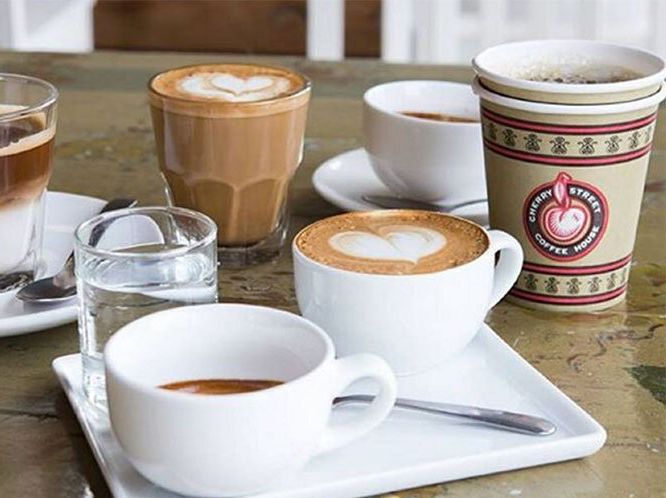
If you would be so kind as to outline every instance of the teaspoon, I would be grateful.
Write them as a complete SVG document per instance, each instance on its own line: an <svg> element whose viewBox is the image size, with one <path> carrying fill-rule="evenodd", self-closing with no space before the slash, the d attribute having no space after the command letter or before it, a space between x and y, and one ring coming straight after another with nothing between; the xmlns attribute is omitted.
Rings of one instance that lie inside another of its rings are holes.
<svg viewBox="0 0 666 498"><path fill-rule="evenodd" d="M76 280L74 272L74 253L73 250L61 270L56 275L38 280L31 283L22 288L16 295L17 298L28 303L57 303L71 298L76 295ZM138 202L133 199L115 199L110 201L102 208L101 213L132 207ZM96 234L96 240L90 242L91 245L95 245L101 235L92 233L91 240Z"/></svg>
<svg viewBox="0 0 666 498"><path fill-rule="evenodd" d="M463 405L398 398L394 407L466 420L500 429L529 435L548 436L556 432L557 428L552 422L539 417L518 413ZM350 404L364 404L371 403L375 397L368 395L349 395L335 398L333 402L334 406Z"/></svg>
<svg viewBox="0 0 666 498"><path fill-rule="evenodd" d="M379 195L363 195L362 199L367 202L382 208L393 209L416 209L446 213L465 206L486 202L488 199L476 199L448 205L442 205L403 198Z"/></svg>

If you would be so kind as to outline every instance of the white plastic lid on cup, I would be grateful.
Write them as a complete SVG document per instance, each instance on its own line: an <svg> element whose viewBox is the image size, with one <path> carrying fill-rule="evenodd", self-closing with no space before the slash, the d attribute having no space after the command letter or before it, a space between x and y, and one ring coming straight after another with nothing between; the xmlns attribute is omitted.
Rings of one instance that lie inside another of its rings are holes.
<svg viewBox="0 0 666 498"><path fill-rule="evenodd" d="M503 44L486 49L473 59L472 64L482 83L486 88L500 95L538 102L570 104L606 104L629 101L646 97L658 91L666 76L666 62L656 55L643 50L617 45L584 40L536 40ZM563 83L551 81L533 81L530 77L548 75L556 76L560 70L563 74L573 69L592 76L597 74L603 78L605 72L607 76L638 75L638 77L608 83Z"/></svg>

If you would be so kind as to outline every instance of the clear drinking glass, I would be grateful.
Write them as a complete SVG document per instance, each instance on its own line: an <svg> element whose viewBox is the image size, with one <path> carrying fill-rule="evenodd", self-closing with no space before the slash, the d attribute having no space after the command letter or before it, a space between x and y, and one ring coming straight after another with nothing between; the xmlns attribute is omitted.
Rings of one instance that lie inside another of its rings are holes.
<svg viewBox="0 0 666 498"><path fill-rule="evenodd" d="M120 210L99 215L80 225L75 231L75 255L79 312L79 334L82 359L84 393L93 406L106 409L106 398L103 363L103 348L110 336L125 324L145 315L177 306L217 302L217 229L215 223L203 214L182 208L166 207L146 207Z"/></svg>
<svg viewBox="0 0 666 498"><path fill-rule="evenodd" d="M42 271L41 249L44 218L44 200L47 185L51 175L56 121L56 107L58 92L52 84L39 79L21 75L0 73L0 292L17 288L33 280Z"/></svg>

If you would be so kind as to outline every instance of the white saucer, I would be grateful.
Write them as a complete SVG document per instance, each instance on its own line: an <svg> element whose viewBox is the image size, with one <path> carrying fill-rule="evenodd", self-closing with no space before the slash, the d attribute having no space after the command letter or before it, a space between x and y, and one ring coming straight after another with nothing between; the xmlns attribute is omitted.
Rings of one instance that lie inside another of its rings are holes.
<svg viewBox="0 0 666 498"><path fill-rule="evenodd" d="M339 208L350 211L362 211L378 209L376 206L363 200L363 196L371 195L388 196L394 195L379 179L372 169L366 153L363 147L340 154L329 159L320 165L315 172L312 179L315 190L325 199ZM483 226L488 226L488 203L479 203L452 210L451 214L466 218Z"/></svg>
<svg viewBox="0 0 666 498"><path fill-rule="evenodd" d="M73 248L73 233L76 226L98 213L105 202L96 198L57 192L48 192L46 199L46 214L44 238L43 258L46 266L45 276L53 275L60 269ZM16 290L0 294L0 337L19 335L55 327L76 320L77 314L77 300L73 299L64 303L55 305L31 305L25 304L15 298Z"/></svg>

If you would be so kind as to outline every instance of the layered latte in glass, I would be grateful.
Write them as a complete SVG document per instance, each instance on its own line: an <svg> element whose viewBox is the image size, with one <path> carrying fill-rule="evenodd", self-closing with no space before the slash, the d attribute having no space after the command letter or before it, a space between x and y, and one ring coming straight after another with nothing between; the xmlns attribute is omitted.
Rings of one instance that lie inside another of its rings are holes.
<svg viewBox="0 0 666 498"><path fill-rule="evenodd" d="M51 174L56 120L56 109L57 91L50 83L22 75L0 74L0 292L17 288L32 280L41 270L41 250L45 192Z"/></svg>

